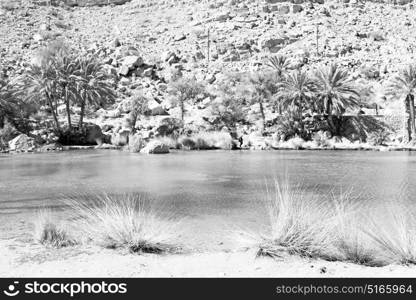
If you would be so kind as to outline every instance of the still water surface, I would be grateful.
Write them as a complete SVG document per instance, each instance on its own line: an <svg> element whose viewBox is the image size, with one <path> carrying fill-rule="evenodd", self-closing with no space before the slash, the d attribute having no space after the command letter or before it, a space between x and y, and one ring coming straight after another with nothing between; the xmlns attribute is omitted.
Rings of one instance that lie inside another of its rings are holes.
<svg viewBox="0 0 416 300"><path fill-rule="evenodd" d="M301 183L308 193L326 194L352 189L360 201L374 201L378 203L397 198L399 193L404 201L411 201L416 192L416 153L408 152L319 151L262 151L256 152L244 151L213 151L177 152L166 155L144 155L118 151L72 151L60 153L7 155L0 155L0 215L20 215L36 209L41 206L62 207L61 199L68 196L77 197L102 192L113 194L140 193L155 203L160 203L179 214L194 220L195 230L206 231L229 227L230 223L248 227L259 223L266 218L263 203L265 182L278 178L287 178L293 183Z"/></svg>

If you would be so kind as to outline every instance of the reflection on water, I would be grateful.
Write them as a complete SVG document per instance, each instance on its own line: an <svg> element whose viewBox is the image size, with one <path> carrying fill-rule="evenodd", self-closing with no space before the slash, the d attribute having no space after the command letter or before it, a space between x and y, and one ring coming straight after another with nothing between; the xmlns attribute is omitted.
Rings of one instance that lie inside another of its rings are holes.
<svg viewBox="0 0 416 300"><path fill-rule="evenodd" d="M287 151L259 152L220 151L202 152L179 152L166 155L143 155L117 151L76 151L62 153L40 154L8 155L0 156L0 213L18 212L46 205L60 205L58 200L68 195L86 195L98 192L117 194L139 192L146 195L156 203L161 202L188 216L219 215L251 218L261 212L261 208L258 204L263 195L265 181L275 178L288 178L293 182L300 183L312 193L327 194L332 191L345 190L351 188L360 196L361 201L368 201L369 194L378 202L394 199L400 192L409 202L416 191L416 187L409 184L416 181L416 155L408 152Z"/></svg>

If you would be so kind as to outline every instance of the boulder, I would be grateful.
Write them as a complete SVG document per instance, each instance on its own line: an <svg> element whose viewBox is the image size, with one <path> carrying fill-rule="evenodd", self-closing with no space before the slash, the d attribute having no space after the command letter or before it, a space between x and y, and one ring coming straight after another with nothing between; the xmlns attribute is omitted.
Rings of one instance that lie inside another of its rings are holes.
<svg viewBox="0 0 416 300"><path fill-rule="evenodd" d="M34 138L30 137L25 134L21 134L9 141L8 144L10 151L23 152L31 152L35 149L37 145Z"/></svg>
<svg viewBox="0 0 416 300"><path fill-rule="evenodd" d="M303 7L302 6L298 4L294 4L292 7L292 12L295 13L301 12L303 9Z"/></svg>
<svg viewBox="0 0 416 300"><path fill-rule="evenodd" d="M289 5L282 5L284 6L280 6L279 10L279 14L288 14L290 13L290 9Z"/></svg>
<svg viewBox="0 0 416 300"><path fill-rule="evenodd" d="M130 55L125 57L124 57L122 61L122 65L127 67L129 70L133 70L144 63L141 57L134 55Z"/></svg>
<svg viewBox="0 0 416 300"><path fill-rule="evenodd" d="M287 40L288 39L282 38L267 38L261 41L260 42L260 48L264 50L267 49L271 52L274 53L280 50L285 44Z"/></svg>
<svg viewBox="0 0 416 300"><path fill-rule="evenodd" d="M151 141L140 151L141 153L150 154L162 154L169 153L169 146L159 141L154 140L152 141Z"/></svg>
<svg viewBox="0 0 416 300"><path fill-rule="evenodd" d="M213 19L216 21L220 22L224 22L228 20L229 18L230 20L230 13L228 12L222 12L215 15Z"/></svg>

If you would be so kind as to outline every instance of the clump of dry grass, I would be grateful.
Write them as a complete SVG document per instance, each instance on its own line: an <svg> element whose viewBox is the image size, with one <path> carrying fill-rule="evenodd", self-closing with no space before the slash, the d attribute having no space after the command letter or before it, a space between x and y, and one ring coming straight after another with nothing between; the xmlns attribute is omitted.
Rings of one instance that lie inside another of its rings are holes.
<svg viewBox="0 0 416 300"><path fill-rule="evenodd" d="M369 266L378 266L385 265L384 260L378 258L374 248L363 231L366 225L363 221L363 217L362 212L366 210L360 203L357 198L353 197L351 191L349 191L336 195L332 194L333 214L333 225L334 246L337 251L337 255L336 259Z"/></svg>
<svg viewBox="0 0 416 300"><path fill-rule="evenodd" d="M267 192L267 208L269 213L270 225L269 233L263 236L258 255L265 255L273 257L281 257L283 253L295 254L310 257L327 257L331 254L333 242L332 241L331 229L328 225L331 215L327 205L313 196L306 195L299 189L291 189L288 184L281 184L275 180L273 194L269 189Z"/></svg>
<svg viewBox="0 0 416 300"><path fill-rule="evenodd" d="M266 255L275 258L282 257L284 253L329 260L345 261L368 266L384 266L392 263L401 264L416 264L416 220L414 214L407 208L396 202L384 210L388 216L364 206L349 192L329 195L328 199L320 199L314 196L310 196L297 187L293 189L287 184L281 184L276 180L273 187L274 193L267 189L267 209L269 213L270 231L262 237L257 255Z"/></svg>
<svg viewBox="0 0 416 300"><path fill-rule="evenodd" d="M52 217L52 213L48 210L42 210L38 212L36 220L34 226L34 239L41 244L58 248L76 245L76 240L72 238L62 224L60 226Z"/></svg>
<svg viewBox="0 0 416 300"><path fill-rule="evenodd" d="M73 201L70 204L74 211L77 219L77 226L88 239L94 243L107 248L126 248L133 252L156 253L176 252L180 250L179 243L179 239L181 234L180 225L180 221L171 216L157 213L144 201L138 196L134 195L130 195L123 197L111 197L106 195L87 202Z"/></svg>
<svg viewBox="0 0 416 300"><path fill-rule="evenodd" d="M394 202L384 208L386 215L376 214L378 215L373 214L370 218L370 225L365 230L365 232L371 241L378 249L381 256L389 263L403 264L407 265L412 264L416 264L416 221L414 211L399 202Z"/></svg>

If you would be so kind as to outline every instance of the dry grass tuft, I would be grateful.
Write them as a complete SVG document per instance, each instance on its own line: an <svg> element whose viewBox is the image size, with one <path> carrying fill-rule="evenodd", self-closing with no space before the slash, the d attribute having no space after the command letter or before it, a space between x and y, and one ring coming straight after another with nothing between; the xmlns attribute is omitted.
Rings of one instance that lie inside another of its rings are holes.
<svg viewBox="0 0 416 300"><path fill-rule="evenodd" d="M299 189L291 189L288 184L280 184L277 180L274 183L274 192L267 191L267 206L269 214L270 224L270 230L268 234L264 236L258 254L274 257L281 257L283 253L294 254L310 257L327 257L331 254L332 241L331 228L327 226L331 216L326 204L312 196L306 195Z"/></svg>
<svg viewBox="0 0 416 300"><path fill-rule="evenodd" d="M385 208L386 215L380 221L380 214L374 215L370 217L371 222L365 232L373 244L377 247L380 254L388 263L405 264L405 265L416 264L416 221L414 213L412 210L397 202L394 202Z"/></svg>
<svg viewBox="0 0 416 300"><path fill-rule="evenodd" d="M130 195L123 197L111 197L107 195L88 202L71 201L70 205L73 209L76 215L78 227L87 238L94 243L107 248L124 248L128 249L132 252L157 253L178 252L180 250L179 241L181 233L180 226L180 222L172 216L157 213L144 201L138 195Z"/></svg>
<svg viewBox="0 0 416 300"><path fill-rule="evenodd" d="M70 246L77 244L76 240L71 237L63 227L62 225L57 225L55 220L52 217L52 213L48 210L42 210L38 212L34 228L34 239L41 244L54 247L59 248Z"/></svg>
<svg viewBox="0 0 416 300"><path fill-rule="evenodd" d="M338 195L331 194L327 199L319 199L315 196L311 196L298 188L293 189L287 184L281 184L276 180L272 192L267 188L267 206L270 222L270 231L262 237L257 255L264 255L279 259L285 254L292 254L314 258L320 258L331 260L345 261L368 266L384 266L391 263L406 264L416 264L416 222L413 214L407 208L396 205L387 209L390 216L386 218L365 207L349 192ZM365 217L371 211L378 217Z"/></svg>

